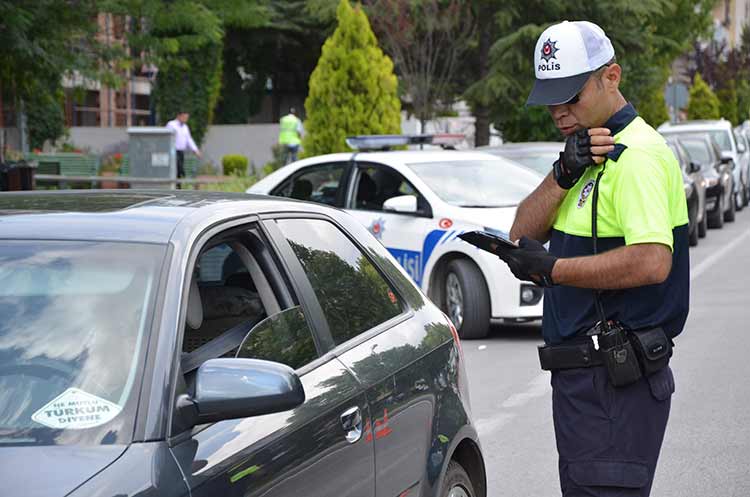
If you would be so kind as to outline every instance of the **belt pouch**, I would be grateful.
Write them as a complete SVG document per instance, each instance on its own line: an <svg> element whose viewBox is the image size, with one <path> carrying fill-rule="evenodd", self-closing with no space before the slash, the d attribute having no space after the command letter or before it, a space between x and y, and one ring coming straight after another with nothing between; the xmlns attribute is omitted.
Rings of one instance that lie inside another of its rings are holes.
<svg viewBox="0 0 750 497"><path fill-rule="evenodd" d="M621 387L634 383L640 379L642 375L640 367L632 345L627 338L627 332L619 326L604 332L600 335L600 352L607 370L609 380L612 385L616 387Z"/></svg>
<svg viewBox="0 0 750 497"><path fill-rule="evenodd" d="M639 361L644 375L649 376L664 368L668 365L672 352L671 343L664 330L660 327L650 329L637 331L630 331L629 335L630 339Z"/></svg>

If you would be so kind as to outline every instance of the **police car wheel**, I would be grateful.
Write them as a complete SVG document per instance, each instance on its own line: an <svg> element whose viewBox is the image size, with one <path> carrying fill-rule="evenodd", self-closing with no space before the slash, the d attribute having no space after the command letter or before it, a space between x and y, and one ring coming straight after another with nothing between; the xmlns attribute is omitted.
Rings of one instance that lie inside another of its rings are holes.
<svg viewBox="0 0 750 497"><path fill-rule="evenodd" d="M450 461L444 480L441 493L441 497L475 497L476 495L470 478L462 466L454 461Z"/></svg>
<svg viewBox="0 0 750 497"><path fill-rule="evenodd" d="M443 284L443 309L455 325L462 339L477 339L484 338L489 331L490 311L489 293L482 273L474 263L467 259L455 259L448 264Z"/></svg>

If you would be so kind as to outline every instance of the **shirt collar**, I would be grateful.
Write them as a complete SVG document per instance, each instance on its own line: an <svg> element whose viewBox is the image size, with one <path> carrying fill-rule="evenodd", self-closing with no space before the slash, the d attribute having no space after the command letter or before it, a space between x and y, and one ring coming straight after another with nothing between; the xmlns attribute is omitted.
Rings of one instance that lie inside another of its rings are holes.
<svg viewBox="0 0 750 497"><path fill-rule="evenodd" d="M603 127L611 130L612 137L620 132L636 118L638 114L634 107L631 103L627 103L626 105L609 118Z"/></svg>
<svg viewBox="0 0 750 497"><path fill-rule="evenodd" d="M634 107L631 103L627 103L625 106L610 117L603 127L610 129L612 136L614 136L626 128L638 115L638 114ZM627 147L625 144L616 143L613 151L608 153L607 157L612 160L617 161Z"/></svg>

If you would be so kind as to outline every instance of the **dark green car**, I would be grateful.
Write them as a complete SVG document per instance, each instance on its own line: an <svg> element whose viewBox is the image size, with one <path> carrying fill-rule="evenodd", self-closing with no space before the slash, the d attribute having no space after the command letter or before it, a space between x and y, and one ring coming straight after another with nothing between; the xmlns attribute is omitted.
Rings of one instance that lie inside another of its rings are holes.
<svg viewBox="0 0 750 497"><path fill-rule="evenodd" d="M350 215L324 206L259 196L178 192L96 192L0 194L0 397L0 480L7 495L44 496L286 496L485 497L485 470L477 434L470 417L467 381L458 335L446 316L419 291L382 245Z"/></svg>

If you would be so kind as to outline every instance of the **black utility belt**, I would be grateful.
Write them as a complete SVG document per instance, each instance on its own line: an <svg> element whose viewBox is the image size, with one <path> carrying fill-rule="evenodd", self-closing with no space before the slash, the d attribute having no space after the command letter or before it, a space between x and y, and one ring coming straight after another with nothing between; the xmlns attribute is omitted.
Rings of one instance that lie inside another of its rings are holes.
<svg viewBox="0 0 750 497"><path fill-rule="evenodd" d="M588 333L586 337L579 337L567 343L541 346L538 349L541 366L543 370L553 371L557 370L603 366L607 368L609 380L615 386L623 386L636 382L643 376L649 376L667 366L672 353L672 342L661 327L642 330L627 330L618 323L611 322L606 326L598 325Z"/></svg>

